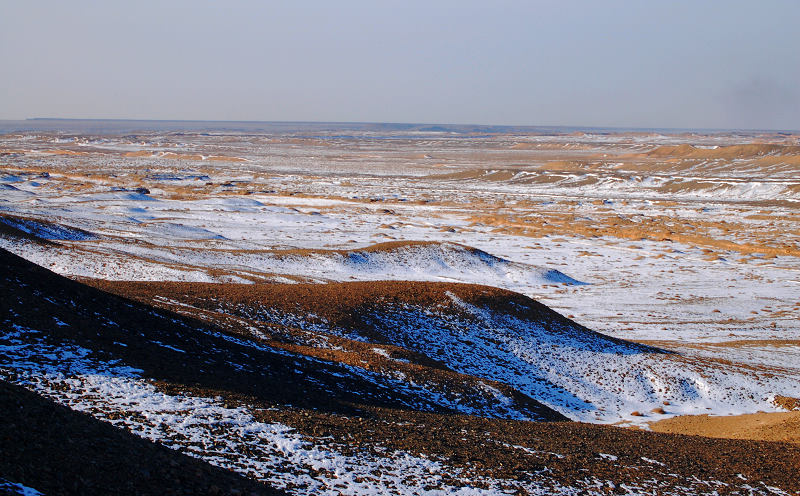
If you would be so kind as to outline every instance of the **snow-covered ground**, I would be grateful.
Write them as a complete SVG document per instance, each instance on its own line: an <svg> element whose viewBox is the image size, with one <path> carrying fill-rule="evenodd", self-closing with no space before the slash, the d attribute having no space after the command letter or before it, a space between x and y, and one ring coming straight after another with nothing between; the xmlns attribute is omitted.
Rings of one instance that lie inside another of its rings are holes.
<svg viewBox="0 0 800 496"><path fill-rule="evenodd" d="M123 280L175 280L214 282L400 280L422 280L477 283L509 289L533 297L591 329L619 338L652 342L690 357L730 360L732 370L781 368L782 379L754 387L756 400L732 400L712 385L695 385L709 390L672 412L722 414L775 409L767 399L770 386L776 394L796 395L790 384L800 378L798 299L800 265L796 254L742 253L735 246L774 242L797 247L797 211L787 201L797 200L797 178L789 173L748 178L741 160L726 169L718 163L697 162L677 176L653 170L635 175L614 172L628 167L624 154L646 151L649 145L678 144L692 138L697 146L711 148L736 142L737 137L633 136L516 136L468 143L443 137L394 142L338 138L301 142L228 136L224 144L213 137L188 136L183 143L162 135L138 141L115 138L58 142L41 138L7 137L4 144L29 150L23 158L4 159L0 213L56 222L57 228L28 222L26 229L62 245L45 245L0 235L0 246L61 274ZM567 208L580 222L606 224L612 219L675 218L679 232L692 232L693 227L719 221L733 229L704 228L716 241L740 245L723 245L710 256L706 247L686 240L631 239L608 233L594 236L566 229L538 236L483 221L494 209L517 221L548 219ZM425 178L461 170L503 171L517 160L539 158L511 145L545 145L546 158L573 152L572 159L607 150L610 158L585 174L551 171L562 176L554 182L536 182L542 171L529 169L500 180L486 180L483 173L448 179ZM631 411L653 406L625 389L614 396L598 375L591 384L568 386L581 401L597 403L601 416L574 414L581 419L607 422L628 419ZM98 155L81 157L81 169L71 170L72 156L48 154L47 149L65 143ZM247 162L178 160L165 152L246 158ZM425 241L439 243L369 251L372 244L395 241ZM115 158L104 153L151 150L152 156ZM515 355L533 360L532 344L515 343ZM644 367L628 357L619 367ZM24 171L33 166L49 169L47 174ZM114 160L125 160L126 168L114 166ZM587 358L575 366L595 363ZM561 373L564 385L573 380ZM4 221L20 228L20 221ZM588 370L578 373L585 382Z"/></svg>
<svg viewBox="0 0 800 496"><path fill-rule="evenodd" d="M547 325L514 313L467 302L451 292L438 308L398 304L363 317L386 341L314 320L314 315L277 315L267 308L253 311L252 322L283 324L319 333L320 348L336 349L323 341L347 336L387 362L413 367L409 360L393 357L392 345L416 351L477 382L482 405L464 405L440 383L415 383L398 370L388 372L337 363L339 372L404 394L420 403L487 417L528 418L497 385L507 385L578 421L643 425L652 420L683 414L727 415L778 410L774 396L800 397L800 270L798 236L800 185L792 159L773 152L751 157L654 160L645 155L656 146L692 143L698 151L762 139L753 136L630 134L463 136L447 133L402 132L343 135L322 132L318 135L158 134L107 137L30 134L0 136L0 246L58 274L116 280L270 283L397 280L460 282L504 288L532 297L582 325L607 336L643 342L669 352L608 338L569 324ZM538 467L513 480L478 476L442 457L404 452L377 445L353 447L331 437L306 437L283 422L265 422L253 404L231 405L219 397L165 392L139 369L73 344L54 345L39 330L11 324L0 329L0 376L57 401L187 454L297 494L574 494L615 489L629 494L662 493L659 479L625 486L587 474L580 484L566 487L553 478L540 453L524 445L506 446L534 455ZM681 481L677 494L734 490L726 484L700 476ZM227 342L305 361L323 360L225 334ZM758 482L743 481L738 489L755 494L785 494ZM35 489L0 478L0 490L38 495ZM674 476L654 452L638 462L659 468L664 479ZM200 308L161 298L158 303L190 313ZM596 456L615 464L624 453L609 452ZM671 234L647 237L648 228ZM186 351L153 341L177 354Z"/></svg>
<svg viewBox="0 0 800 496"><path fill-rule="evenodd" d="M79 411L86 411L115 425L123 426L136 434L211 463L288 490L290 494L351 495L388 494L425 494L483 495L506 494L505 488L518 485L510 481L464 479L461 486L443 484L442 473L458 480L459 469L447 466L445 461L419 457L401 452L384 452L379 455L366 451L359 455L347 455L337 452L333 440L328 441L329 446L314 443L284 424L258 422L246 407L226 408L221 399L172 395L160 392L140 376L140 370L91 358L91 351L80 347L53 347L41 342L32 343L25 334L37 334L35 330L19 328L0 337L11 344L0 346L0 372L13 371L11 380ZM533 484L526 484L530 494L548 494ZM475 488L477 481L499 488L493 491Z"/></svg>
<svg viewBox="0 0 800 496"><path fill-rule="evenodd" d="M115 361L101 361L90 350L74 345L52 346L35 330L13 325L0 336L0 376L78 411L84 411L101 420L123 427L136 434L220 467L227 468L285 490L290 494L355 495L385 494L456 495L464 496L513 494L519 491L532 495L559 494L601 494L609 488L619 487L623 494L646 494L662 486L657 480L617 486L614 482L588 474L576 485L565 486L552 477L547 467L526 471L524 479L498 479L479 476L448 464L446 457L420 456L376 446L354 450L331 438L306 438L283 423L257 421L249 405L228 406L219 398L170 394L160 391L142 376L142 371ZM711 493L727 488L728 484L695 476L672 490L660 489L662 494ZM754 480L752 485L743 479L740 487L752 494L789 494ZM0 480L0 488L30 495L39 494L36 490L19 484ZM654 458L642 457L640 463L658 465L672 479L668 465ZM562 458L560 453L541 453L521 445L508 446L537 456L544 455ZM619 455L599 453L600 458L616 462Z"/></svg>
<svg viewBox="0 0 800 496"><path fill-rule="evenodd" d="M385 214L386 205L266 195L241 198L178 200L95 195L89 200L67 196L1 204L6 212L52 220L96 234L96 239L68 242L82 254L0 238L0 245L62 274L116 279L245 282L248 278L285 281L287 275L317 280L345 280L396 279L460 281L498 286L532 296L596 330L629 339L677 341L693 340L798 339L800 332L795 295L800 283L800 267L795 256L746 259L733 251L710 261L701 248L674 241L622 240L611 237L559 236L532 237L494 232L490 227L471 226L460 210L424 205L392 205L393 214ZM374 254L361 258L333 253L301 255L271 251L277 249L343 249L355 252L374 243L397 240L446 242L473 247L506 261L494 265L476 256L445 250L439 253L418 249L402 255ZM587 285L563 285L545 275L556 270ZM41 236L60 240L70 237L41 232Z"/></svg>

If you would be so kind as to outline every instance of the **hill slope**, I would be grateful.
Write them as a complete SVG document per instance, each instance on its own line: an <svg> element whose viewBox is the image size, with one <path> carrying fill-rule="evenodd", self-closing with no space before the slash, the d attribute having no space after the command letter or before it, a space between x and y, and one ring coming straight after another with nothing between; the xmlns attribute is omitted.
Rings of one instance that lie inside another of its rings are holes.
<svg viewBox="0 0 800 496"><path fill-rule="evenodd" d="M778 370L761 370L711 359L699 360L602 335L577 324L524 295L492 287L447 283L388 281L318 284L225 285L196 283L94 282L105 289L215 322L228 320L233 316L261 329L291 326L329 339L332 335L348 342L363 342L394 347L399 357L410 358L410 352L454 371L512 387L516 391L541 402L575 420L614 423L621 421L640 423L667 415L706 413L708 406L725 413L772 409L776 389L792 396L800 394L800 387L789 372Z"/></svg>
<svg viewBox="0 0 800 496"><path fill-rule="evenodd" d="M367 327L350 326L350 337L331 335L326 343L320 330L242 318L234 313L189 308L162 295L160 306L190 310L199 320L116 296L56 275L5 252L0 252L0 372L5 382L15 384L108 423L218 467L230 469L293 494L506 494L601 493L611 490L673 494L748 491L758 494L800 490L800 451L791 445L691 438L568 422L527 422L488 417L523 414L560 418L514 388L455 370L456 361L437 361L399 345L410 338L391 334L394 303L452 302L447 311L467 323L474 309L486 303L507 318L546 319L550 334L573 339L573 345L652 353L653 349L603 338L515 295L473 286L423 284L409 296L402 286L377 288L382 292L345 292L335 320L334 312L317 316L344 324L348 309L381 301L389 312L383 327L365 320L371 312L357 314ZM32 474L7 464L2 466L7 481L41 489L54 487L56 474ZM34 418L18 424L30 441L3 441L4 460L12 460L24 453L28 443L38 443ZM285 285L268 287L284 295L285 306L319 303L309 285L292 294ZM486 417L459 414L460 403L437 393L436 383L445 387L459 383L466 405ZM396 379L378 364L419 369L429 384ZM0 402L4 418L12 418L6 409L37 402L25 393L5 384L13 400ZM367 346L376 360L358 367L348 364L349 345L355 356L367 357ZM495 401L483 407L469 395L480 396L480 381ZM217 296L231 292L228 300L218 299L218 306L227 306L238 288L219 284ZM220 478L223 492L240 484ZM52 452L49 467L67 461ZM449 318L430 313L428 323ZM190 295L192 285L177 289ZM365 335L369 328L375 333L370 342ZM56 413L56 423L70 422ZM202 288L202 297L208 300L209 288Z"/></svg>

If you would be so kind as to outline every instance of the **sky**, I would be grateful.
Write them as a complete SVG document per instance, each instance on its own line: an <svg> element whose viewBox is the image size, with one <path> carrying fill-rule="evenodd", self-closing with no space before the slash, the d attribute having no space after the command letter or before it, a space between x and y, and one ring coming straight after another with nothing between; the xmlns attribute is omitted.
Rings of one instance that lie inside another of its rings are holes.
<svg viewBox="0 0 800 496"><path fill-rule="evenodd" d="M800 129L800 2L795 0L591 1L412 1L204 1L26 1L0 0L0 119L21 119L34 117L286 121L383 122L679 128Z"/></svg>

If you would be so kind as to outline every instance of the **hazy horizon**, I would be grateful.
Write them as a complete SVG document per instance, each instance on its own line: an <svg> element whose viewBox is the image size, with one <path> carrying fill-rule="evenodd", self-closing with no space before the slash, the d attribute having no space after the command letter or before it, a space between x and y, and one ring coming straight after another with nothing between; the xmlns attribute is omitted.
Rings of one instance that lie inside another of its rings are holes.
<svg viewBox="0 0 800 496"><path fill-rule="evenodd" d="M378 129L397 130L433 131L439 130L455 132L483 132L487 133L520 131L564 133L585 131L608 132L630 132L685 133L689 132L706 133L800 133L800 129L717 128L635 127L605 126L556 125L515 125L482 123L343 121L305 121L211 120L189 119L149 119L57 117L31 117L23 119L0 119L0 133L31 130L74 133L88 132L97 133L107 132L112 134L122 132L145 130L230 131L234 130L249 131L273 131L352 130L373 131Z"/></svg>
<svg viewBox="0 0 800 496"><path fill-rule="evenodd" d="M306 2L292 5L237 1L226 3L177 1L166 4L138 2L135 9L90 0L67 4L51 1L1 4L0 9L0 58L5 74L0 80L0 120L40 118L264 122L419 123L465 125L648 129L800 130L800 36L794 28L800 3L786 0L755 4L740 1L644 3L615 0L608 2L501 2L490 5L475 1L395 4Z"/></svg>

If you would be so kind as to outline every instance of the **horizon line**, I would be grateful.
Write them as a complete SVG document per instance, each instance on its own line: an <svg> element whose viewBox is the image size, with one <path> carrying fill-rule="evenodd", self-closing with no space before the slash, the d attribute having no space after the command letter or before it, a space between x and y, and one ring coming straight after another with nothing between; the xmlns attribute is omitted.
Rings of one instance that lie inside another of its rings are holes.
<svg viewBox="0 0 800 496"><path fill-rule="evenodd" d="M154 119L132 118L94 118L72 117L28 117L24 119L0 119L1 122L55 121L112 122L153 122L176 123L218 123L269 124L330 124L353 125L390 125L413 126L442 126L465 127L520 128L538 129L549 128L579 130L654 131L652 130L681 132L690 131L717 132L757 132L780 133L800 133L800 129L741 128L697 127L686 127L628 126L614 125L610 126L590 125L536 124L503 124L469 123L417 122L369 121L324 121L302 120L231 120L209 119Z"/></svg>

